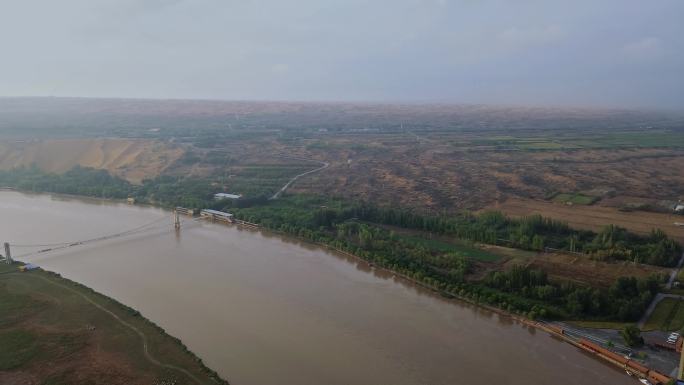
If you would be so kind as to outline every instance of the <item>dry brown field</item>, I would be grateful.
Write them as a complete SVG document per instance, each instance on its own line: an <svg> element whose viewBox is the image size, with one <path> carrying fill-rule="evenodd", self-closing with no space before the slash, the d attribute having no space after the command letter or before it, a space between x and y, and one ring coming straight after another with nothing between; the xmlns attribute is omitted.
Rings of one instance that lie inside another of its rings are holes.
<svg viewBox="0 0 684 385"><path fill-rule="evenodd" d="M282 146L284 151L328 162L332 165L326 172L311 176L294 187L302 192L342 195L352 199L359 199L434 212L455 212L463 209L478 210L509 198L528 198L542 201L552 192L571 193L587 193L602 198L626 196L649 200L676 200L684 198L684 151L673 148L623 148L527 151L498 149L490 146L463 144L459 140L476 142L476 138L453 134L437 138L431 136L414 138L409 135L353 135L305 141L296 145Z"/></svg>
<svg viewBox="0 0 684 385"><path fill-rule="evenodd" d="M513 217L518 217L536 214L566 222L572 227L595 231L599 231L603 226L614 224L628 229L639 234L647 234L653 229L661 229L669 235L680 242L684 242L684 227L675 225L674 222L684 222L684 217L679 215L639 211L624 212L613 207L574 205L567 205L531 199L509 198L502 202L491 205L488 209L499 210Z"/></svg>
<svg viewBox="0 0 684 385"><path fill-rule="evenodd" d="M648 265L638 264L627 262L607 262L592 260L585 256L555 253L541 253L536 256L528 260L526 264L531 267L540 269L546 272L552 280L565 281L570 281L584 285L595 287L601 287L606 288L613 284L618 277L627 276L633 276L639 278L645 278L651 275L656 274L666 275L670 273L670 269Z"/></svg>

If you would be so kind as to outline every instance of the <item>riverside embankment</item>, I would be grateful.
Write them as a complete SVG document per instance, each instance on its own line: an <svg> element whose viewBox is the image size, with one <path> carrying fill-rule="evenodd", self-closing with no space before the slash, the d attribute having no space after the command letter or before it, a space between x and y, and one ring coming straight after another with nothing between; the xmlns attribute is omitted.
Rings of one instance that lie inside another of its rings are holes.
<svg viewBox="0 0 684 385"><path fill-rule="evenodd" d="M502 314L461 302L448 300L428 290L361 261L271 233L188 221L178 234L173 229L172 215L155 208L10 192L0 192L0 239L22 244L36 243L38 236L43 244L91 238L119 232L168 217L168 228L24 258L102 292L135 309L186 344L208 365L235 384L445 384L461 383L474 384L636 384L622 370L597 360L583 351Z"/></svg>

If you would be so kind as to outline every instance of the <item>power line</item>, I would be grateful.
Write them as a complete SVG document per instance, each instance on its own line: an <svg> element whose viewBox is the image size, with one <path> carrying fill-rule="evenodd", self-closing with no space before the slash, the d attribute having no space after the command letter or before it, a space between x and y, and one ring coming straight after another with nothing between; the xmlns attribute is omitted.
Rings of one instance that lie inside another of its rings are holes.
<svg viewBox="0 0 684 385"><path fill-rule="evenodd" d="M46 247L53 247L64 246L87 243L89 242L107 239L118 236L124 235L138 231L146 228L168 218L163 217L156 220L138 227L131 229L118 233L107 235L89 239L67 242L63 242L47 244L11 244L13 248L23 248Z"/></svg>
<svg viewBox="0 0 684 385"><path fill-rule="evenodd" d="M40 254L55 251L61 250L73 247L106 240L150 231L165 228L175 227L175 224L166 224L150 227L151 226L163 220L167 220L169 218L165 217L141 226L118 233L116 233L80 241L50 244L42 244L45 245L56 245L45 249L16 256L18 258ZM33 245L20 245L23 247L45 247L38 244ZM192 219L192 222L197 222L200 218Z"/></svg>

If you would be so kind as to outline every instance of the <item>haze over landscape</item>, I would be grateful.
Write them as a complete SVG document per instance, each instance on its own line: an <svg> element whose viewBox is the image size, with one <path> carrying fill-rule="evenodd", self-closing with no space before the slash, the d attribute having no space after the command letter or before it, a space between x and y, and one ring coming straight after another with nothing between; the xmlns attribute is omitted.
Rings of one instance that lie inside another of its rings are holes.
<svg viewBox="0 0 684 385"><path fill-rule="evenodd" d="M386 0L370 1L308 0L292 2L269 0L239 1L197 0L67 0L58 2L30 0L0 4L0 43L4 49L0 69L0 96L66 96L257 100L424 102L638 107L674 109L684 107L684 26L681 22L684 4L677 0L647 2L636 0L575 1L437 0Z"/></svg>
<svg viewBox="0 0 684 385"><path fill-rule="evenodd" d="M684 2L677 0L642 1L468 0L306 0L291 2L268 0L24 0L0 4L0 385L370 385L596 385L676 385L684 382L684 22Z"/></svg>

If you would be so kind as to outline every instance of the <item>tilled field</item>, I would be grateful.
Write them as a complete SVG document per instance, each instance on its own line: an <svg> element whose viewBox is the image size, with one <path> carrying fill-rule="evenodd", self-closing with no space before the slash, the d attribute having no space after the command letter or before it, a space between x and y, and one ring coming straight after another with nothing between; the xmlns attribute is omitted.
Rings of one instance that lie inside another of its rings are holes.
<svg viewBox="0 0 684 385"><path fill-rule="evenodd" d="M670 271L669 269L648 265L636 264L629 262L617 262L611 263L593 260L586 257L573 255L551 253L553 254L541 253L528 261L528 265L532 267L541 269L548 273L551 279L570 281L589 286L606 288L613 284L618 277L625 276L632 276L640 278L644 278L654 274L667 275Z"/></svg>
<svg viewBox="0 0 684 385"><path fill-rule="evenodd" d="M674 222L684 222L684 217L678 215L640 211L624 212L612 207L572 205L565 205L537 200L516 198L510 198L502 202L489 206L488 209L499 210L513 217L518 217L536 214L566 222L571 226L577 228L598 231L604 226L611 224L617 225L639 234L647 234L653 229L659 228L678 241L684 243L684 226L677 226Z"/></svg>

